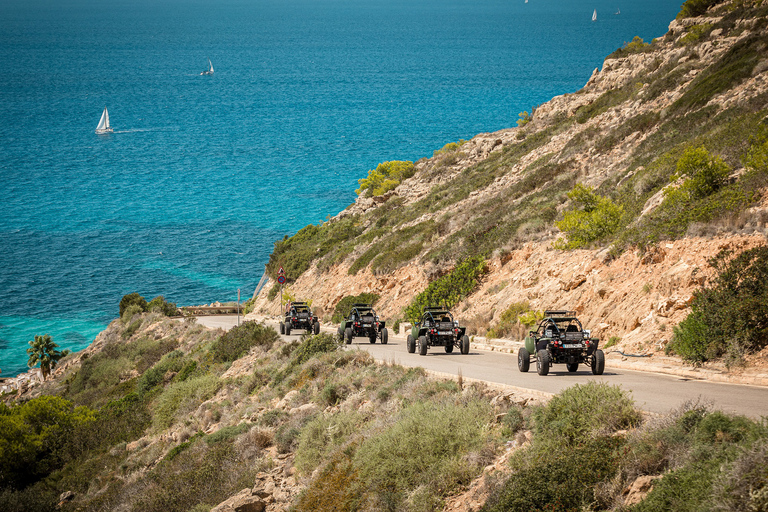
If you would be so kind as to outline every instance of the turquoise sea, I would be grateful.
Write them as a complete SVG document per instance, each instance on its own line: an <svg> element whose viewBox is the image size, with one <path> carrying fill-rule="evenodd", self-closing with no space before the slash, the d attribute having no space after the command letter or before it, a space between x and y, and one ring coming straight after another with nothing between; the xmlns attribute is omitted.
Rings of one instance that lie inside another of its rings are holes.
<svg viewBox="0 0 768 512"><path fill-rule="evenodd" d="M26 344L37 334L50 334L61 347L82 350L117 314L120 297L137 291L149 300L159 294L181 305L234 300L240 288L244 299L251 295L262 274L274 241L338 212L354 201L357 181L383 160L423 158L449 142L516 125L518 114L559 94L580 89L608 54L638 34L647 41L665 33L682 0L305 0L5 0L0 3L0 151L0 367L5 378L26 370ZM99 136L93 132L104 107L108 106L114 134ZM209 57L215 66L214 76L199 76Z"/></svg>

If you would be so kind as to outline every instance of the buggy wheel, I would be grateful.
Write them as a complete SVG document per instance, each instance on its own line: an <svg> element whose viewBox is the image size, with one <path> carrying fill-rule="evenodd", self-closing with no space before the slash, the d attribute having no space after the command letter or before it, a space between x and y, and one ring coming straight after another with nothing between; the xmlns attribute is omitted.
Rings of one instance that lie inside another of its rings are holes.
<svg viewBox="0 0 768 512"><path fill-rule="evenodd" d="M524 373L529 371L530 365L530 354L525 347L520 347L518 354L518 367L519 371Z"/></svg>
<svg viewBox="0 0 768 512"><path fill-rule="evenodd" d="M566 363L566 365L568 372L573 373L577 371L579 364L580 363Z"/></svg>
<svg viewBox="0 0 768 512"><path fill-rule="evenodd" d="M290 322L286 322L285 325L285 334L289 336L290 336L291 332L291 324Z"/></svg>
<svg viewBox="0 0 768 512"><path fill-rule="evenodd" d="M427 354L428 346L427 344L427 340L425 336L421 336L418 338L419 348L419 354L423 356Z"/></svg>
<svg viewBox="0 0 768 512"><path fill-rule="evenodd" d="M348 326L345 331L345 341L348 345L352 343L353 333L352 334L352 329Z"/></svg>
<svg viewBox="0 0 768 512"><path fill-rule="evenodd" d="M279 329L281 335L285 334L285 326L283 322L280 322Z"/></svg>
<svg viewBox="0 0 768 512"><path fill-rule="evenodd" d="M461 354L465 355L469 353L470 347L470 341L468 336L466 335L465 335L461 337L460 350Z"/></svg>
<svg viewBox="0 0 768 512"><path fill-rule="evenodd" d="M450 342L446 342L446 344L444 347L446 353L452 353L454 348L453 341L448 341Z"/></svg>
<svg viewBox="0 0 768 512"><path fill-rule="evenodd" d="M604 354L602 350L598 349L593 355L591 368L594 375L602 375L604 371L605 363L605 358Z"/></svg>
<svg viewBox="0 0 768 512"><path fill-rule="evenodd" d="M313 334L317 335L320 331L320 323L318 322L314 322L313 327Z"/></svg>
<svg viewBox="0 0 768 512"><path fill-rule="evenodd" d="M416 346L416 342L412 335L410 333L407 337L406 344L407 352L410 353L415 353Z"/></svg>
<svg viewBox="0 0 768 512"><path fill-rule="evenodd" d="M375 332L371 332L373 333L369 334L369 341L371 344L375 344L376 342L377 337Z"/></svg>
<svg viewBox="0 0 768 512"><path fill-rule="evenodd" d="M536 363L537 361L537 373L542 376L547 375L549 371L550 361L550 356L547 350L539 350L537 354Z"/></svg>
<svg viewBox="0 0 768 512"><path fill-rule="evenodd" d="M387 328L383 328L381 332L381 343L383 344L387 344L388 342L388 333Z"/></svg>

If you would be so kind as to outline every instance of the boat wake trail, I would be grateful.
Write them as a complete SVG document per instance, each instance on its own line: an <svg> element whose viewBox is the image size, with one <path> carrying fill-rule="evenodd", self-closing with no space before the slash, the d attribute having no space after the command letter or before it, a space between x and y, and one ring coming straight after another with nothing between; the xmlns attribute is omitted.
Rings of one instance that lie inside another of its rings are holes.
<svg viewBox="0 0 768 512"><path fill-rule="evenodd" d="M134 129L120 130L115 130L112 132L116 134L121 133L135 133L144 132L167 131L180 131L178 126L173 127L167 127L145 128Z"/></svg>

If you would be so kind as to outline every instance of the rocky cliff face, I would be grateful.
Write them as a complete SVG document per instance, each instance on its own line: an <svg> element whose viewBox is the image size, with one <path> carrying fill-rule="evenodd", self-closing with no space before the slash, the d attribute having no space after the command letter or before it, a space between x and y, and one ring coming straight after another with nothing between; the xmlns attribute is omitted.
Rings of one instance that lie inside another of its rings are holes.
<svg viewBox="0 0 768 512"><path fill-rule="evenodd" d="M489 271L478 290L458 306L459 316L480 334L498 322L501 313L513 302L528 301L535 310L556 307L574 309L605 339L616 335L627 349L650 351L662 349L674 326L686 316L693 291L701 285L707 259L723 247L746 248L764 242L768 215L762 200L734 219L701 229L704 238L689 228L689 238L661 241L645 252L629 245L615 259L604 246L588 250L562 251L550 248L559 234L552 222L569 204L564 192L578 181L608 194L634 180L634 195L645 200L638 220L654 211L664 197L662 186L652 190L643 173L656 163L661 148L679 148L683 144L697 144L702 135L692 128L704 111L708 119L731 112L763 116L768 102L768 53L768 24L765 17L742 17L733 2L724 2L711 9L707 16L672 21L667 34L648 45L616 51L596 70L582 90L556 97L536 109L531 121L522 127L478 135L453 152L416 162L416 174L382 197L361 197L329 223L351 220L361 231L348 255L333 262L319 258L289 286L294 296L312 301L328 314L342 297L371 291L382 296L376 306L386 319L402 318L402 308L456 260L456 254L471 254L476 239L479 251L488 252L487 233L501 232L489 258ZM391 269L370 264L352 275L349 271L359 258L383 246L388 253L416 249L419 254ZM727 63L742 58L743 47L755 52L747 72L719 87L707 87ZM744 173L736 147L747 143L743 138L722 145L720 153L733 169L732 178ZM278 314L279 296L269 301L266 291L256 300L255 313ZM385 246L394 234L414 231L420 236L418 244L406 236ZM382 212L388 208L402 219L382 224ZM456 234L484 221L483 229L461 238ZM553 209L548 218L536 210ZM680 135L685 126L691 128L691 135ZM683 113L681 105L695 105ZM457 247L446 255L445 246ZM466 193L453 194L461 186ZM426 233L418 228L431 225Z"/></svg>

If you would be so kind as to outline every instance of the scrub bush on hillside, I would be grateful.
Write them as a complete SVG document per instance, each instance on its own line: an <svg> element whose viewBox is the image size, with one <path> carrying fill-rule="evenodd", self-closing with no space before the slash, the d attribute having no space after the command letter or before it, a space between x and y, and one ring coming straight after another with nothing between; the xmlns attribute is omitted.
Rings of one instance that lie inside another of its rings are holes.
<svg viewBox="0 0 768 512"><path fill-rule="evenodd" d="M409 161L390 161L379 164L376 169L370 170L367 177L359 180L360 188L355 192L359 195L378 196L396 188L403 180L413 176L415 170L413 162Z"/></svg>
<svg viewBox="0 0 768 512"><path fill-rule="evenodd" d="M512 476L498 487L482 509L486 512L510 512L587 510L595 501L594 486L612 477L617 471L626 445L626 437L613 435L618 431L640 425L640 415L630 398L618 387L595 382L569 388L552 398L548 404L534 411L532 419L534 424L534 439L530 448L516 452L510 461Z"/></svg>
<svg viewBox="0 0 768 512"><path fill-rule="evenodd" d="M421 317L424 308L432 306L451 308L457 304L475 290L479 283L479 279L487 272L486 261L480 256L474 256L461 261L451 272L431 282L425 290L417 295L406 308L404 313L407 319L412 322L417 322Z"/></svg>
<svg viewBox="0 0 768 512"><path fill-rule="evenodd" d="M716 275L703 288L695 293L689 316L674 329L674 337L667 347L667 352L676 353L688 361L697 364L723 356L729 364L741 361L746 354L762 350L768 343L768 246L760 246L735 255L728 249L724 249L708 262Z"/></svg>
<svg viewBox="0 0 768 512"><path fill-rule="evenodd" d="M247 321L238 326L234 327L224 334L215 342L211 348L211 353L215 362L231 362L245 355L254 346L259 346L268 351L279 338L275 329L253 321Z"/></svg>
<svg viewBox="0 0 768 512"><path fill-rule="evenodd" d="M567 196L578 205L576 209L566 212L562 220L555 223L558 228L565 233L567 242L559 241L555 244L555 248L566 249L571 249L588 247L592 243L607 239L617 231L620 226L624 211L623 207L614 203L611 199L596 194L591 188L578 183Z"/></svg>

